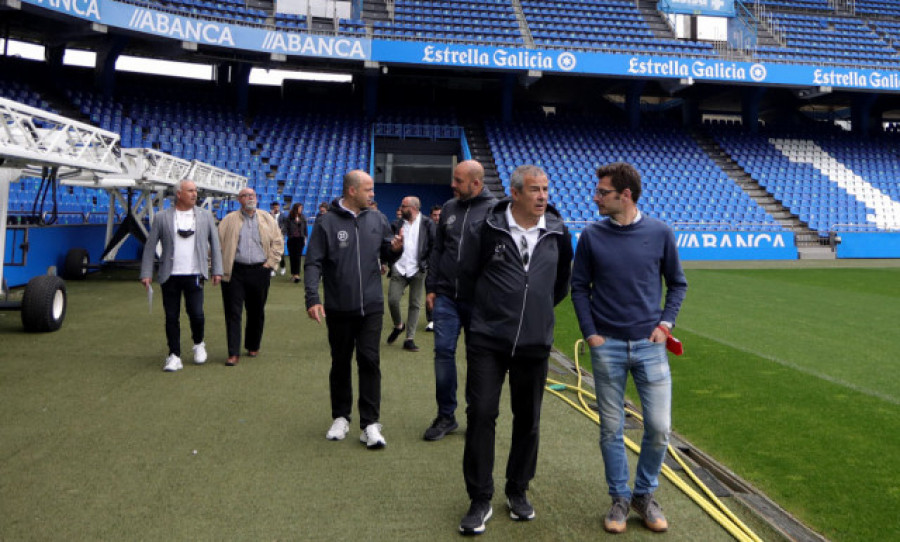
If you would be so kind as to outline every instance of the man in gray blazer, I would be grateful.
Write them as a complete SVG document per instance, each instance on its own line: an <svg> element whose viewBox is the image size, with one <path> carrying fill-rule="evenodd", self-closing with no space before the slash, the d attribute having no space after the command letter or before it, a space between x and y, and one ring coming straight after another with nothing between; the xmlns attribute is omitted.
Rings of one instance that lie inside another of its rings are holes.
<svg viewBox="0 0 900 542"><path fill-rule="evenodd" d="M169 353L165 361L164 371L173 372L182 369L180 338L180 308L182 293L185 300L185 308L189 318L193 341L193 359L196 364L203 364L207 358L204 339L203 285L211 277L208 261L211 257L211 276L213 285L219 284L223 274L222 256L215 220L211 212L196 206L197 190L195 183L187 178L175 184L174 206L155 215L143 252L140 281L149 290L152 280L154 258L158 241L163 246L159 260L158 279L162 292L165 315L165 327Z"/></svg>

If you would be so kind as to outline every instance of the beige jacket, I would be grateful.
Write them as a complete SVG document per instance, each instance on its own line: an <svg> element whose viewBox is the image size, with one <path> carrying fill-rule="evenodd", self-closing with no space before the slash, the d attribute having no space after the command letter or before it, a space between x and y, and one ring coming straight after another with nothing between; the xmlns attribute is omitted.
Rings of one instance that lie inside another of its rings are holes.
<svg viewBox="0 0 900 542"><path fill-rule="evenodd" d="M220 223L218 228L221 248L222 252L223 276L222 280L226 282L230 281L240 232L242 227L244 218L241 209L227 214ZM256 215L259 226L260 240L267 257L266 266L271 269L275 269L280 262L284 249L284 240L281 230L273 216L268 212L257 210Z"/></svg>

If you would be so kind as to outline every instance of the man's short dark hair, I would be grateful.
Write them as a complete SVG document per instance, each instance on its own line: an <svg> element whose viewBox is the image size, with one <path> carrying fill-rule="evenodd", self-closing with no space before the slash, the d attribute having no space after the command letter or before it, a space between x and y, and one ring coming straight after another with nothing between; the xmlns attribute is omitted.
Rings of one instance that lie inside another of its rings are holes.
<svg viewBox="0 0 900 542"><path fill-rule="evenodd" d="M442 206L437 204L435 205L433 205L430 210L432 212L442 210Z"/></svg>
<svg viewBox="0 0 900 542"><path fill-rule="evenodd" d="M280 202L276 201L274 201L270 204L270 208L274 208L276 206L280 206Z"/></svg>
<svg viewBox="0 0 900 542"><path fill-rule="evenodd" d="M642 189L641 178L639 173L631 164L623 162L617 162L599 167L597 171L597 178L599 180L605 177L610 177L611 184L616 191L620 193L626 189L630 189L632 202L637 203L640 197Z"/></svg>

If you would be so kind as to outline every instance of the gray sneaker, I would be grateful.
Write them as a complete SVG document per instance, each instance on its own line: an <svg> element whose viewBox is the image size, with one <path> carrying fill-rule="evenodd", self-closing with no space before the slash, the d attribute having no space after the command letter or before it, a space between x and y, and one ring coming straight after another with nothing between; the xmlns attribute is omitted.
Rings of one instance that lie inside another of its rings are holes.
<svg viewBox="0 0 900 542"><path fill-rule="evenodd" d="M643 518L645 526L652 531L657 532L665 532L668 528L668 523L662 512L661 505L654 499L652 494L644 494L642 495L634 495L631 502L631 507Z"/></svg>
<svg viewBox="0 0 900 542"><path fill-rule="evenodd" d="M604 519L604 528L607 532L614 533L623 533L626 529L626 523L629 512L629 500L623 497L614 497L610 508Z"/></svg>

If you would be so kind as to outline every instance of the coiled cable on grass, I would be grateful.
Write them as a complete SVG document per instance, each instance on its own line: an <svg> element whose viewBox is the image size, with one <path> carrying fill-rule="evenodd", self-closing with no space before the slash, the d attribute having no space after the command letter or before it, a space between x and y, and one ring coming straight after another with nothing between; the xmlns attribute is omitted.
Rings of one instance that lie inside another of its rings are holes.
<svg viewBox="0 0 900 542"><path fill-rule="evenodd" d="M736 539L742 542L761 542L760 538L744 523L697 477L671 445L668 445L668 453L682 468L688 476L703 492L707 498L700 494L667 465L663 464L661 473L671 482L697 504ZM573 386L548 378L545 390L556 396L599 425L600 423L599 414L589 407L585 397L596 401L596 395L582 387L582 377L579 360L579 349L584 339L580 339L575 342L575 370L577 377L577 384ZM635 453L640 454L640 445L626 436L624 440L627 447ZM579 404L563 394L564 389L576 392ZM643 423L643 417L632 408L626 407L629 413Z"/></svg>

